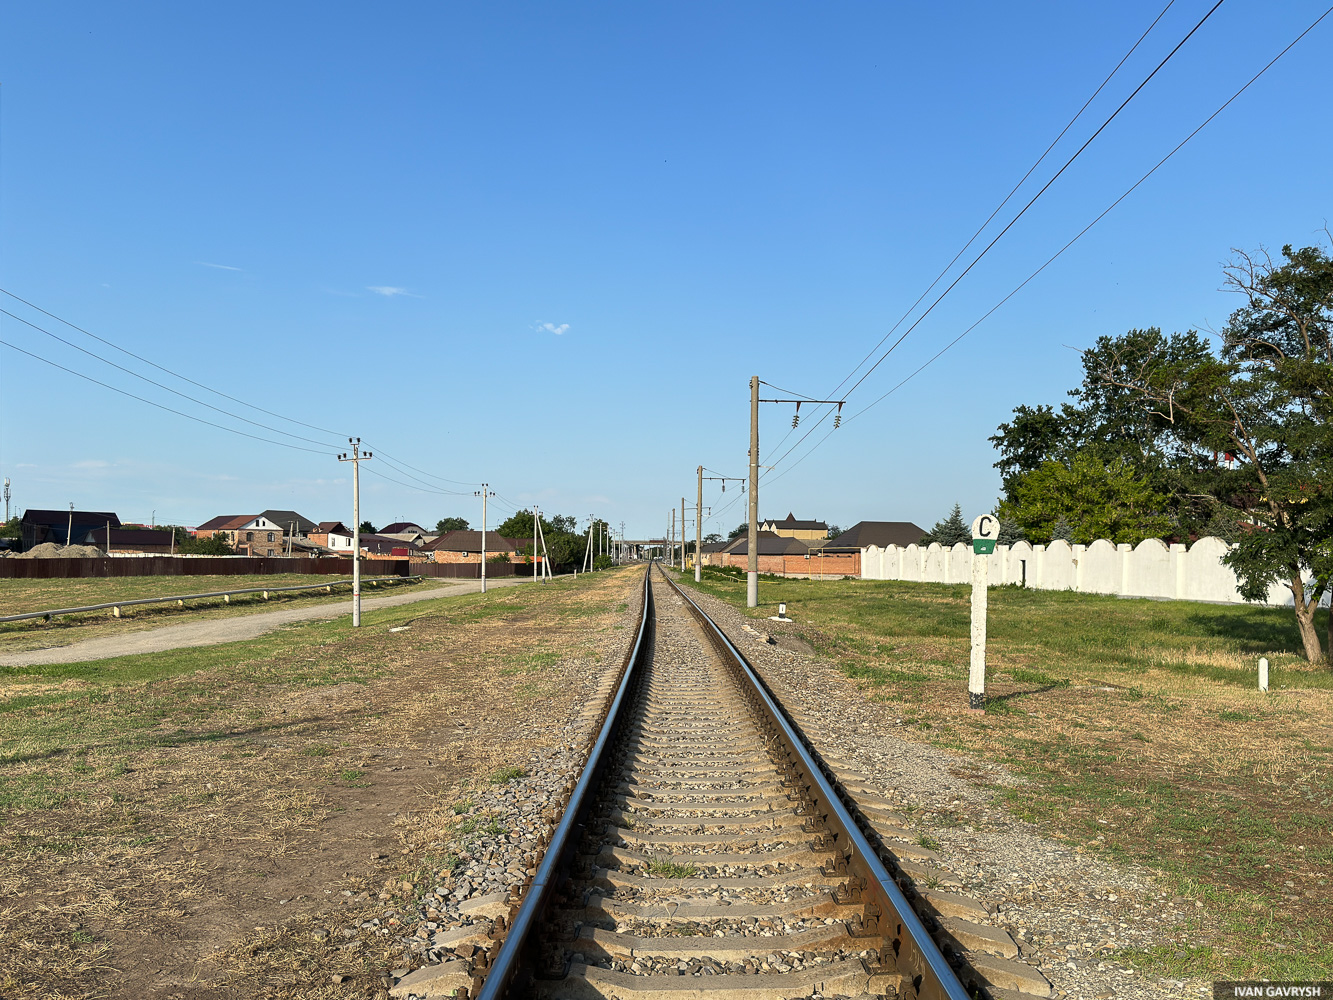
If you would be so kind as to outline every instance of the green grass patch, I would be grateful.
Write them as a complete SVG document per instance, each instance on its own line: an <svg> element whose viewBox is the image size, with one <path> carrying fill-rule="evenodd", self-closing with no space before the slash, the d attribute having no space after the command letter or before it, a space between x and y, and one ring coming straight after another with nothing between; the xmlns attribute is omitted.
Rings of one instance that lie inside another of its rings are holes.
<svg viewBox="0 0 1333 1000"><path fill-rule="evenodd" d="M502 784L512 780L528 776L527 772L524 768L517 766L507 766L499 769L492 773L489 780L493 784Z"/></svg>

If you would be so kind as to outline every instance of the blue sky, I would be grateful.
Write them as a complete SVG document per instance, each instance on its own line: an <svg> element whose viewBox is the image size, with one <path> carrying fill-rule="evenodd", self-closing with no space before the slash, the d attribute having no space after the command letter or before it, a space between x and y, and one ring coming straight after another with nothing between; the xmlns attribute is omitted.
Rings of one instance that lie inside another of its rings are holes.
<svg viewBox="0 0 1333 1000"><path fill-rule="evenodd" d="M213 515L292 507L316 519L350 518L349 471L332 457L349 433L398 460L365 466L403 482L464 494L421 492L366 474L362 511L375 522L481 516L474 483L498 490L492 517L524 505L623 522L632 537L661 532L669 509L694 492L694 467L744 474L750 374L811 397L828 394L905 311L1157 15L1163 4L421 4L40 5L0 3L0 286L115 344L234 397L332 433L288 423L166 376L9 299L0 306L145 375L252 420L320 441L313 454L250 440L148 407L0 346L0 466L19 506L114 509L125 519L198 523ZM797 462L822 431L779 464L762 490L761 516L935 521L957 500L969 514L991 508L999 487L988 437L1017 403L1058 402L1078 376L1077 348L1134 326L1218 327L1237 302L1218 289L1228 249L1315 243L1331 212L1333 134L1323 93L1331 17L1077 245L939 361ZM849 415L882 394L980 316L1105 207L1323 11L1319 3L1228 0L1039 202L848 401ZM1035 176L1043 182L1212 5L1179 0ZM173 396L0 315L0 340L168 406L270 438L276 435ZM765 406L760 447L766 463L786 449L792 407ZM709 486L710 531L743 521L743 504Z"/></svg>

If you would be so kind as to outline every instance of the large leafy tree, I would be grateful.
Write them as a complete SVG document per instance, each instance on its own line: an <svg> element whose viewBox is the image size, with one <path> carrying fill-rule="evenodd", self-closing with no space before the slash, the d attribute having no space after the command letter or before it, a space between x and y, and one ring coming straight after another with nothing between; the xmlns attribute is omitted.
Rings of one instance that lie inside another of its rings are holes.
<svg viewBox="0 0 1333 1000"><path fill-rule="evenodd" d="M461 517L446 517L437 521L435 529L438 534L443 534L451 531L460 530L469 530L469 521Z"/></svg>
<svg viewBox="0 0 1333 1000"><path fill-rule="evenodd" d="M1111 351L1096 374L1109 390L1129 396L1160 424L1172 446L1198 464L1195 489L1212 507L1242 527L1227 560L1237 573L1245 598L1258 600L1279 580L1290 589L1305 653L1313 663L1325 658L1313 615L1333 576L1333 313L1333 260L1322 246L1296 250L1287 245L1279 262L1263 251L1253 254L1237 251L1224 270L1226 287L1246 298L1221 333L1219 350L1195 357L1161 347L1141 353ZM1333 615L1328 640L1333 651Z"/></svg>
<svg viewBox="0 0 1333 1000"><path fill-rule="evenodd" d="M742 522L730 531L728 535L728 541L733 540L748 532L748 522Z"/></svg>
<svg viewBox="0 0 1333 1000"><path fill-rule="evenodd" d="M1054 527L1063 519L1073 541L1086 544L1103 537L1117 543L1136 543L1170 530L1173 521L1165 514L1166 497L1155 490L1126 459L1117 459L1107 465L1090 451L1078 452L1068 463L1049 461L1016 479L1012 495L999 505L1001 520L1013 520L1032 541L1049 542L1054 536Z"/></svg>

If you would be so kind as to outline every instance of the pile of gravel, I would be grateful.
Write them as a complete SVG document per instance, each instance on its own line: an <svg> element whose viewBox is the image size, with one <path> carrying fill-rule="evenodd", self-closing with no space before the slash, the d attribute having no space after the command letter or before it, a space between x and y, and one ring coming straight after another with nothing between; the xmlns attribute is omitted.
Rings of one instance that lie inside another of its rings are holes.
<svg viewBox="0 0 1333 1000"><path fill-rule="evenodd" d="M62 546L49 542L40 544L25 552L12 555L13 558L39 559L48 558L101 558L106 554L96 546L76 545Z"/></svg>

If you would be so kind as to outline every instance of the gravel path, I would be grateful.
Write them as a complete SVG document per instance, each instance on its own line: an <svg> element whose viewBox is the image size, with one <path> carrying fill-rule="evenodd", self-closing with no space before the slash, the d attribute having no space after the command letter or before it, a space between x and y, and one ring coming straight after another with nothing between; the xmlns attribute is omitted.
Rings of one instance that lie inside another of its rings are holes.
<svg viewBox="0 0 1333 1000"><path fill-rule="evenodd" d="M81 641L65 646L0 655L0 667L7 667L86 662L123 656L218 644L255 638L287 624L318 619L329 620L350 614L350 599L344 599L334 603L195 622ZM480 591L480 581L467 581L441 586L431 586L375 598L362 598L363 612L448 596L463 595ZM532 582L526 577L487 581L490 589Z"/></svg>

